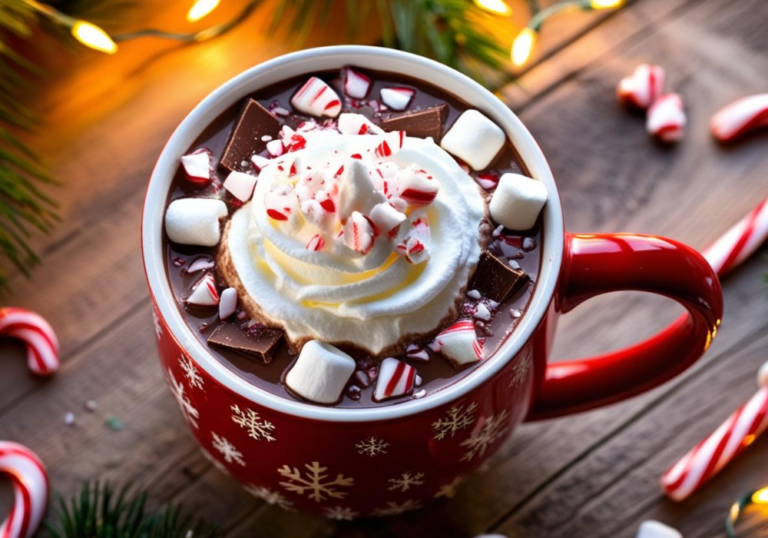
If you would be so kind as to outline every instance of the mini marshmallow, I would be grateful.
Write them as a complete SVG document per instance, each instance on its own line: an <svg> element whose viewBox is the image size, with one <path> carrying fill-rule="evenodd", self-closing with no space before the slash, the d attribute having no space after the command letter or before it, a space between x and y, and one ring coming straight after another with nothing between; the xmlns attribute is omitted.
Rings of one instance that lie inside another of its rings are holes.
<svg viewBox="0 0 768 538"><path fill-rule="evenodd" d="M681 140L686 122L686 118L681 97L677 94L671 93L658 97L649 108L647 113L646 128L649 134L656 137L665 142L675 142Z"/></svg>
<svg viewBox="0 0 768 538"><path fill-rule="evenodd" d="M490 214L494 220L508 229L520 231L529 230L534 226L539 215L547 200L548 194L545 185L537 180L513 173L507 173L502 175L489 205Z"/></svg>
<svg viewBox="0 0 768 538"><path fill-rule="evenodd" d="M415 94L415 90L409 88L399 87L387 88L381 89L380 93L381 101L387 106L394 110L401 111L406 109Z"/></svg>
<svg viewBox="0 0 768 538"><path fill-rule="evenodd" d="M315 340L310 340L304 345L296 362L286 376L286 384L293 392L310 401L323 404L332 404L337 402L341 396L345 386L355 371L356 364L354 359L334 346Z"/></svg>
<svg viewBox="0 0 768 538"><path fill-rule="evenodd" d="M291 99L291 103L295 108L301 112L318 117L324 116L333 117L338 116L341 110L341 102L338 96L332 88L322 80L316 77L311 77L297 92Z"/></svg>
<svg viewBox="0 0 768 538"><path fill-rule="evenodd" d="M253 194L257 178L250 174L234 171L228 175L222 186L239 200L243 202L249 201Z"/></svg>
<svg viewBox="0 0 768 538"><path fill-rule="evenodd" d="M351 113L341 113L338 119L337 128L340 133L346 135L362 135L370 133L383 134L384 131L361 114Z"/></svg>
<svg viewBox="0 0 768 538"><path fill-rule="evenodd" d="M648 520L641 523L635 538L683 538L683 535L675 529L671 527L654 520Z"/></svg>
<svg viewBox="0 0 768 538"><path fill-rule="evenodd" d="M373 207L370 212L370 218L381 233L388 234L394 230L402 223L407 220L407 216L393 207L392 205L387 202L382 202Z"/></svg>
<svg viewBox="0 0 768 538"><path fill-rule="evenodd" d="M505 134L501 128L477 110L467 110L456 120L451 128L443 137L440 143L441 147L453 155L463 160L475 170L481 170L488 167L502 148L505 142Z"/></svg>
<svg viewBox="0 0 768 538"><path fill-rule="evenodd" d="M453 365L458 367L476 362L482 360L482 342L477 339L474 324L468 320L463 320L455 323L438 334L435 340L435 345L443 355L447 357Z"/></svg>
<svg viewBox="0 0 768 538"><path fill-rule="evenodd" d="M212 157L210 150L204 148L200 148L191 153L183 156L180 160L187 179L194 184L205 185L211 181Z"/></svg>
<svg viewBox="0 0 768 538"><path fill-rule="evenodd" d="M375 401L380 401L395 397L401 396L411 391L414 385L416 370L411 366L403 362L393 358L386 358L381 363L373 396Z"/></svg>
<svg viewBox="0 0 768 538"><path fill-rule="evenodd" d="M215 281L211 273L207 273L196 283L186 301L187 303L202 306L213 306L219 304L220 298L216 286Z"/></svg>
<svg viewBox="0 0 768 538"><path fill-rule="evenodd" d="M360 160L350 159L345 165L339 188L337 212L340 220L346 221L354 211L368 215L374 206L387 200L383 194L376 190L367 168Z"/></svg>
<svg viewBox="0 0 768 538"><path fill-rule="evenodd" d="M344 90L347 95L355 99L364 99L368 93L371 85L371 78L348 67L346 70L346 74Z"/></svg>
<svg viewBox="0 0 768 538"><path fill-rule="evenodd" d="M228 212L226 204L220 200L201 198L186 198L174 200L169 204L165 217L165 229L170 241L180 244L210 247L216 246L219 242L221 233L219 220L227 216Z"/></svg>
<svg viewBox="0 0 768 538"><path fill-rule="evenodd" d="M230 287L222 291L219 302L219 318L223 320L234 314L237 308L238 296L237 292L235 288Z"/></svg>

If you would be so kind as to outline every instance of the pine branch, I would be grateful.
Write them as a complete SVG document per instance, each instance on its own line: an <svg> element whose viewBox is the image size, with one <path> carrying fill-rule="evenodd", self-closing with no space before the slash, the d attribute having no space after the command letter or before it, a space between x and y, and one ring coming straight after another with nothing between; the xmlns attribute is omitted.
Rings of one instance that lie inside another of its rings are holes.
<svg viewBox="0 0 768 538"><path fill-rule="evenodd" d="M169 506L157 513L149 513L147 509L147 493L132 491L131 486L122 487L116 494L108 483L94 483L84 485L79 495L67 501L59 497L57 506L45 524L46 535L51 538L214 538L222 536L219 530L185 511L179 506Z"/></svg>

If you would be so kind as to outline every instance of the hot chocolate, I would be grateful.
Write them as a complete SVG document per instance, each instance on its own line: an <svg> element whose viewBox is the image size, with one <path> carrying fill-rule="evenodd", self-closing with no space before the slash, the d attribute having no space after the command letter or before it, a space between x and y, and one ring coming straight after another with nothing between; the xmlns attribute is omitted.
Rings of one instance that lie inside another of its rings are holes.
<svg viewBox="0 0 768 538"><path fill-rule="evenodd" d="M524 314L539 272L541 237L538 215L547 198L545 189L530 178L502 130L480 112L427 83L387 73L345 68L342 72L314 73L259 90L214 120L182 158L169 196L166 216L167 272L181 311L196 334L223 363L249 381L271 392L319 404L345 407L383 405L424 397L458 380L490 357Z"/></svg>

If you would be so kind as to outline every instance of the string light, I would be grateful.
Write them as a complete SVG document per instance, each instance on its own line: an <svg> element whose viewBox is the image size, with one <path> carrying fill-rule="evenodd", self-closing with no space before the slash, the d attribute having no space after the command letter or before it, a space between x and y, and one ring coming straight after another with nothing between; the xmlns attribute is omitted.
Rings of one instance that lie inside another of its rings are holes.
<svg viewBox="0 0 768 538"><path fill-rule="evenodd" d="M196 0L189 10L186 17L188 22L195 22L205 17L218 7L220 0Z"/></svg>
<svg viewBox="0 0 768 538"><path fill-rule="evenodd" d="M624 2L624 0L590 0L589 4L590 8L594 10L613 9L620 7Z"/></svg>
<svg viewBox="0 0 768 538"><path fill-rule="evenodd" d="M89 22L77 20L72 26L71 31L72 35L81 43L93 49L109 54L114 54L117 50L117 45L109 35L101 28Z"/></svg>
<svg viewBox="0 0 768 538"><path fill-rule="evenodd" d="M526 27L518 34L513 43L511 51L511 57L513 65L519 67L524 65L529 59L531 55L537 39L537 32L533 29L529 27Z"/></svg>
<svg viewBox="0 0 768 538"><path fill-rule="evenodd" d="M759 490L752 494L752 502L756 504L768 504L768 486Z"/></svg>
<svg viewBox="0 0 768 538"><path fill-rule="evenodd" d="M474 0L475 4L482 9L496 14L503 15L511 15L512 11L511 7L503 0Z"/></svg>

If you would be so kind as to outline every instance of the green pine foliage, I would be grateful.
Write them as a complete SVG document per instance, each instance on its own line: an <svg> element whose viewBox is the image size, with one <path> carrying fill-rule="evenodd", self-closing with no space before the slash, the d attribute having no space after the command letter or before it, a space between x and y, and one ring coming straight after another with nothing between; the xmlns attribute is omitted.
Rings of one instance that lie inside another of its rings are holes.
<svg viewBox="0 0 768 538"><path fill-rule="evenodd" d="M129 485L116 492L106 483L84 484L82 491L67 502L61 497L45 524L45 537L50 538L215 538L223 536L216 528L193 516L178 506L169 506L158 512L150 512L147 508L147 492L134 492Z"/></svg>

